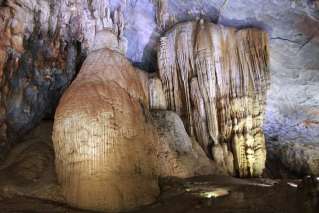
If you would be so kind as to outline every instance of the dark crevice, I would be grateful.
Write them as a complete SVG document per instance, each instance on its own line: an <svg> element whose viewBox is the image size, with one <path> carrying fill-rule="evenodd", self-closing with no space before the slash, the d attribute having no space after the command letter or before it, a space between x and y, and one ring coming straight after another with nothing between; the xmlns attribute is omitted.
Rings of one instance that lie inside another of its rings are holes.
<svg viewBox="0 0 319 213"><path fill-rule="evenodd" d="M296 44L300 45L302 44L298 41L285 38L279 37L271 37L270 40L278 40L285 41Z"/></svg>

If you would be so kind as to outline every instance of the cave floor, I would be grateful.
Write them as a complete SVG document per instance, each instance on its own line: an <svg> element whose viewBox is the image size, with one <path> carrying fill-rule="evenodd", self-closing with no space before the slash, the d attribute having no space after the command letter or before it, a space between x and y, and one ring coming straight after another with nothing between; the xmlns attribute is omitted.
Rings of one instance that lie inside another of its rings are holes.
<svg viewBox="0 0 319 213"><path fill-rule="evenodd" d="M300 180L287 178L283 179L271 179L267 178L253 179L241 179L223 176L209 176L186 179L169 178L160 180L161 194L156 203L132 211L132 213L194 213L192 212L204 213L208 212L227 213L233 212L240 213L319 213L317 192L316 187L297 187L294 184L302 185ZM52 122L44 122L24 139L22 143L18 145L13 149L4 162L0 163L0 213L29 213L58 213L62 212L79 213L88 213L91 211L85 211L72 208L64 204L56 178L54 167L54 156L51 139L52 126Z"/></svg>
<svg viewBox="0 0 319 213"><path fill-rule="evenodd" d="M195 212L202 213L210 212L227 213L233 212L248 213L274 213L315 212L319 212L312 205L310 200L297 188L290 185L298 184L298 180L286 180L254 179L238 179L230 177L216 176L200 177L182 180L178 179L166 179L161 181L161 188L162 192L157 202L151 205L132 211L134 213L191 213ZM15 195L9 198L0 198L0 212L25 212L40 213L53 212L88 213L91 211L86 211L74 209L64 204L22 196ZM220 195L220 197L213 197Z"/></svg>

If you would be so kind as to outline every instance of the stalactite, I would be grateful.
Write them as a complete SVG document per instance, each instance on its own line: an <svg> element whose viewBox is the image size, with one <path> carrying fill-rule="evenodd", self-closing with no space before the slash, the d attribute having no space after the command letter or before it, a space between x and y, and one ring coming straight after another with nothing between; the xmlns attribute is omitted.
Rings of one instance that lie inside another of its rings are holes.
<svg viewBox="0 0 319 213"><path fill-rule="evenodd" d="M155 0L156 6L156 21L158 26L161 30L165 30L167 27L169 20L170 16L168 12L168 0Z"/></svg>
<svg viewBox="0 0 319 213"><path fill-rule="evenodd" d="M209 32L208 26L201 20L198 27L197 36L195 46L195 60L197 75L199 83L199 87L202 95L204 99L204 104L207 117L207 121L208 131L211 138L216 145L218 142L218 125L217 121L216 100L216 74L211 72L214 68L212 58L214 53L212 51L212 43Z"/></svg>
<svg viewBox="0 0 319 213"><path fill-rule="evenodd" d="M262 175L266 157L264 136L262 129L264 109L269 79L268 58L268 38L265 32L253 28L238 30L200 21L198 23L190 22L177 25L161 39L158 56L159 66L159 76L162 82L168 109L175 111L181 116L190 135L194 135L207 154L231 174L235 168L237 175L245 177Z"/></svg>
<svg viewBox="0 0 319 213"><path fill-rule="evenodd" d="M204 149L204 150L207 154L209 151L208 149L210 144L209 139L209 137L207 127L207 121L204 104L204 101L200 92L198 81L196 77L193 77L191 81L191 85L190 87L192 104L193 122L195 136L200 144Z"/></svg>
<svg viewBox="0 0 319 213"><path fill-rule="evenodd" d="M189 50L188 41L188 36L189 36L187 31L181 31L177 37L176 46L178 54L177 55L178 72L179 84L181 88L182 96L186 98L183 101L183 106L186 106L185 117L186 128L188 128L190 132L190 135L193 135L192 118L191 108L190 103L189 79L190 77L191 71L193 68L191 63L191 51Z"/></svg>

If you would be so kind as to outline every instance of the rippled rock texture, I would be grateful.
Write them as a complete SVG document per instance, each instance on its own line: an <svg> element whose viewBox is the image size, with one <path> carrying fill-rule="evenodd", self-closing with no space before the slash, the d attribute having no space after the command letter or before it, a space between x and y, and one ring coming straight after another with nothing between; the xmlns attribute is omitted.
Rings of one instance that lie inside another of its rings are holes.
<svg viewBox="0 0 319 213"><path fill-rule="evenodd" d="M269 33L269 46L271 81L266 109L264 129L269 157L275 160L278 164L283 163L289 170L300 174L300 166L296 167L295 161L305 169L303 173L311 174L316 170L307 168L319 168L319 164L308 162L318 162L318 158L319 138L318 112L319 100L318 92L319 70L319 12L318 1L270 0L272 1L254 0L243 1L223 0L217 1L202 0L198 1L162 0L163 11L159 13L169 16L166 26L170 28L172 24L201 17L219 24L241 28L252 26L261 28ZM274 150L283 150L282 155ZM301 158L298 153L303 153Z"/></svg>
<svg viewBox="0 0 319 213"><path fill-rule="evenodd" d="M209 160L205 153L196 140L188 135L181 119L177 114L171 111L159 111L151 111L154 126L158 135L159 140L156 147L158 171L160 177L172 177L187 178L201 175L220 174L226 175L227 173L215 163L211 160Z"/></svg>
<svg viewBox="0 0 319 213"><path fill-rule="evenodd" d="M70 205L81 208L105 211L120 211L132 209L139 206L148 204L154 201L159 192L155 167L156 157L152 144L156 141L151 123L144 111L147 111L148 103L147 94L144 90L142 80L138 73L122 54L108 49L100 49L89 54L76 79L64 94L57 109L55 116L53 139L55 151L57 174L67 201Z"/></svg>
<svg viewBox="0 0 319 213"><path fill-rule="evenodd" d="M181 116L190 135L196 137L202 147L219 165L227 170L232 174L234 166L238 175L244 177L261 175L265 166L266 154L264 137L262 128L266 95L269 79L268 46L268 39L266 33L256 29L243 29L238 31L233 28L226 28L202 21L197 22L190 22L178 25L161 38L160 47L158 55L159 69L159 76L162 82L167 108L176 112Z"/></svg>

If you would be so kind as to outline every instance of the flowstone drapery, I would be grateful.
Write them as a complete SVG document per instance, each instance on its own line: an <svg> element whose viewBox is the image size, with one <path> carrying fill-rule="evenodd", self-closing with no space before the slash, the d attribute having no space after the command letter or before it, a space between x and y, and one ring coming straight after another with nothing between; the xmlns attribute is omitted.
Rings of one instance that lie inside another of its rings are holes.
<svg viewBox="0 0 319 213"><path fill-rule="evenodd" d="M262 129L265 101L269 78L268 55L268 38L266 33L260 30L252 28L238 30L220 26L200 20L199 22L189 22L178 25L161 38L158 55L159 69L159 76L163 85L163 91L168 109L177 112L183 120L189 134L195 137L209 157L213 158L218 164L230 173L236 172L240 177L258 176L262 174L265 164L266 155L264 134Z"/></svg>

